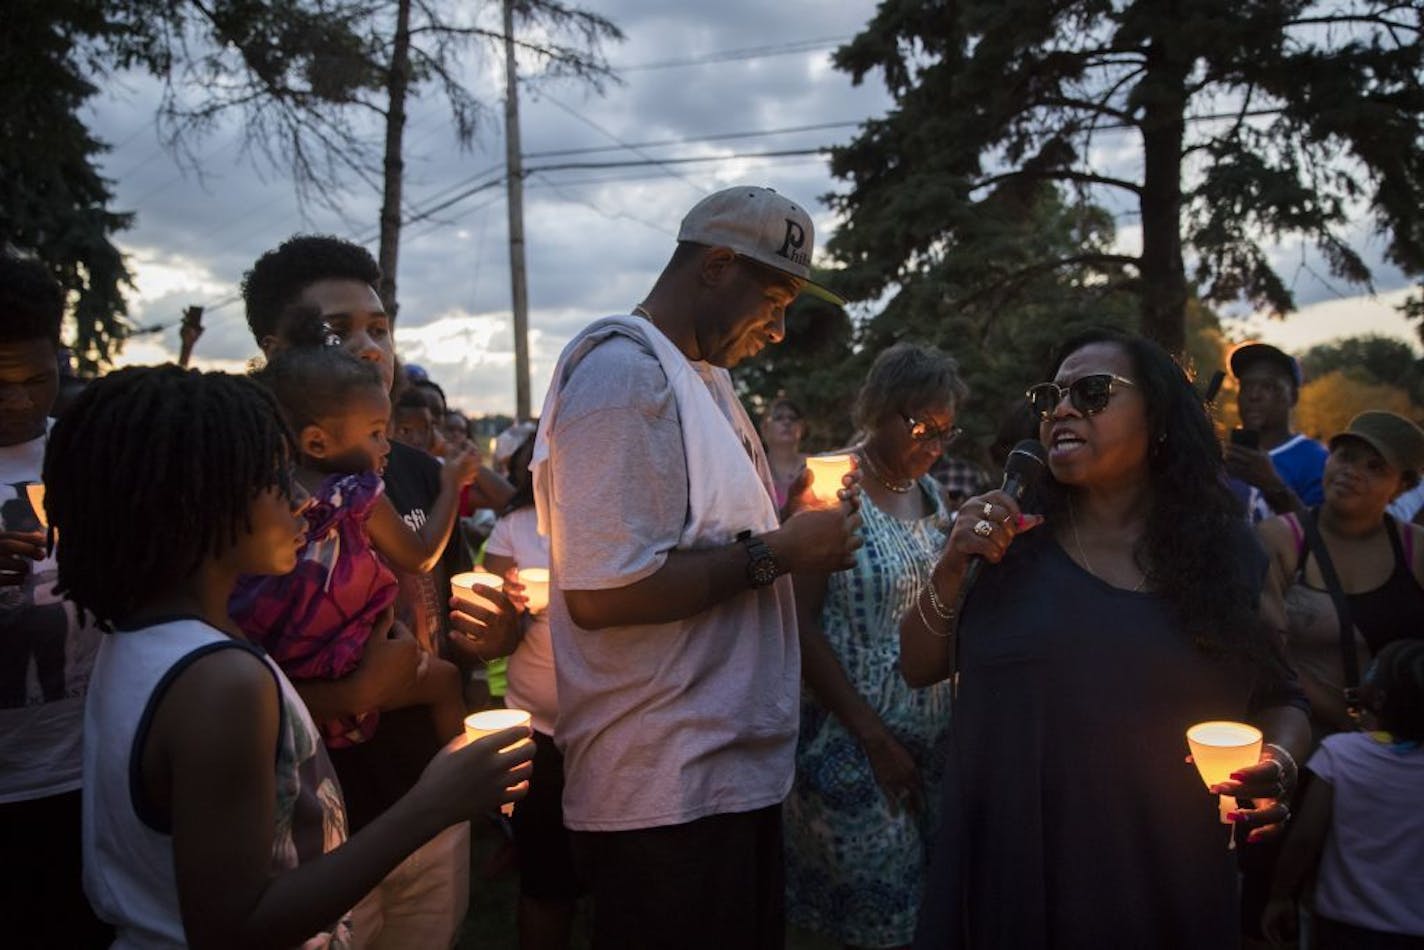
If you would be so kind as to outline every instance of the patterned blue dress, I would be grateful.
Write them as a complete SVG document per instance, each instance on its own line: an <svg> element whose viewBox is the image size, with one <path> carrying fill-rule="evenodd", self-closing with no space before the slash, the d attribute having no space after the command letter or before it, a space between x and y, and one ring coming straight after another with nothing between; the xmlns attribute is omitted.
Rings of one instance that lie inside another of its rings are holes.
<svg viewBox="0 0 1424 950"><path fill-rule="evenodd" d="M913 521L901 521L879 510L868 496L862 496L863 543L852 569L830 575L821 617L822 629L848 678L914 760L923 779L926 813L892 816L863 750L842 724L804 691L796 758L796 779L784 809L787 867L787 914L791 923L864 948L899 946L911 942L924 880L927 855L938 810L949 723L948 683L912 690L899 674L899 620L913 603L945 543L943 503L936 484L927 477L918 482L936 513Z"/></svg>

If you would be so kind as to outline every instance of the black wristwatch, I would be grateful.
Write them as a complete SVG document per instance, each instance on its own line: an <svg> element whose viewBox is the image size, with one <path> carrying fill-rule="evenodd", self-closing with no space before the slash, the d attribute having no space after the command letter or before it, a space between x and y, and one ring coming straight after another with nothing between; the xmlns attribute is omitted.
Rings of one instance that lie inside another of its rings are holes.
<svg viewBox="0 0 1424 950"><path fill-rule="evenodd" d="M748 561L746 572L748 580L753 587L758 588L770 586L780 574L776 560L770 548L760 539L752 535L751 531L747 530L737 535L737 541L743 544L747 551Z"/></svg>

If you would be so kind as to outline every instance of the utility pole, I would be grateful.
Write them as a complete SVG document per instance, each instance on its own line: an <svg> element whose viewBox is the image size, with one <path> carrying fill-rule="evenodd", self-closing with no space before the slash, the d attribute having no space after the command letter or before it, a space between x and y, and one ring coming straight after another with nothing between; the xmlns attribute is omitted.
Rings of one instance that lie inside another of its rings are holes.
<svg viewBox="0 0 1424 950"><path fill-rule="evenodd" d="M503 0L503 16L506 68L506 85L505 116L507 205L510 247L509 251L516 378L516 417L520 422L531 418L528 339L528 307L524 252L525 248L522 203L522 162L518 110L517 76L514 39L513 0Z"/></svg>

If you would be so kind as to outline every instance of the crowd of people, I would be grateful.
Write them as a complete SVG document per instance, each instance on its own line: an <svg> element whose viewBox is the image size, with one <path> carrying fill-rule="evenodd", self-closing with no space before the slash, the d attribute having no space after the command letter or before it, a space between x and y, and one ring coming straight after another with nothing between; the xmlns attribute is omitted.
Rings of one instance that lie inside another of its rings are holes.
<svg viewBox="0 0 1424 950"><path fill-rule="evenodd" d="M692 207L660 276L631 312L594 319L563 348L538 419L502 432L487 459L467 420L421 367L401 366L370 254L336 237L296 236L256 260L241 288L258 358L247 376L146 366L102 375L60 406L62 293L39 263L0 256L0 823L10 860L0 903L11 932L31 947L452 947L468 912L472 821L508 829L517 856L521 950L567 950L582 905L594 948L779 948L790 924L848 948L1204 947L1264 944L1331 948L1424 947L1424 526L1412 498L1424 467L1424 430L1395 412L1365 411L1323 445L1291 429L1303 376L1292 356L1260 343L1233 352L1241 428L1219 440L1211 405L1167 352L1141 337L1105 328L1066 339L999 428L1027 474L998 483L948 454L972 399L953 356L908 340L877 353L850 411L849 469L831 493L808 472L803 408L783 396L747 413L728 371L785 336L784 310L803 292L836 298L810 279L815 230L805 209L770 189L737 186ZM1208 788L1187 756L1187 727L1219 719L1255 725L1260 754ZM496 705L528 712L530 724L468 739L466 714ZM451 578L477 566L501 579L457 595ZM551 576L547 607L519 577L542 567Z"/></svg>

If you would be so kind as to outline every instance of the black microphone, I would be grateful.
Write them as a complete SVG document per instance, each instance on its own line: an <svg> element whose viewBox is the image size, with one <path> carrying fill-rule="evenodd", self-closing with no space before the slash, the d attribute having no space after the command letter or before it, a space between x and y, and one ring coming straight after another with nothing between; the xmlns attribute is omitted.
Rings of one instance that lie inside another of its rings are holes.
<svg viewBox="0 0 1424 950"><path fill-rule="evenodd" d="M1047 455L1045 447L1038 440L1026 439L1016 444L1006 460L1002 490L1017 502L1021 502L1030 489L1036 486L1046 469ZM971 555L955 601L954 612L956 616L960 613L968 595L983 568L984 558L979 555ZM958 689L959 651L960 637L956 636L954 640L952 667L950 672L951 696L957 696Z"/></svg>
<svg viewBox="0 0 1424 950"><path fill-rule="evenodd" d="M1038 440L1026 439L1016 444L1006 460L1002 490L1017 502L1021 502L1030 489L1036 486L1046 468L1046 449ZM984 557L972 554L960 587L958 602L961 605L983 568Z"/></svg>

